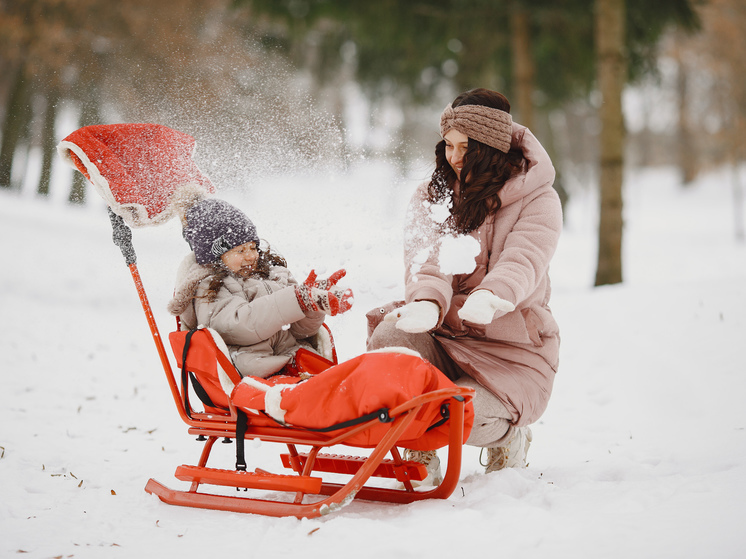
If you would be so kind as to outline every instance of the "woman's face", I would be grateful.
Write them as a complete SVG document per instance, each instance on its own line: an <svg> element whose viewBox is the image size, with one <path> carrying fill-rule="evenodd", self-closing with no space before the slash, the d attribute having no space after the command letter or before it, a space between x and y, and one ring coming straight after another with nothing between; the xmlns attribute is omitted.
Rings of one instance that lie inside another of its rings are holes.
<svg viewBox="0 0 746 559"><path fill-rule="evenodd" d="M255 242L250 242L233 248L222 255L221 259L225 266L233 273L242 277L247 277L253 272L259 256L258 249Z"/></svg>
<svg viewBox="0 0 746 559"><path fill-rule="evenodd" d="M468 136L453 128L444 135L445 145L445 155L448 162L461 181L461 173L464 163L464 159L468 146Z"/></svg>

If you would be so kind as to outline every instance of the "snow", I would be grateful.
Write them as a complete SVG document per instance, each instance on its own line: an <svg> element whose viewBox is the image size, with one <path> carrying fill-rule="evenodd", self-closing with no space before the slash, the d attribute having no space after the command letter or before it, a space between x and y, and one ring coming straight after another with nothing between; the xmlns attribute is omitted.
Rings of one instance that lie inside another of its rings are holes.
<svg viewBox="0 0 746 559"><path fill-rule="evenodd" d="M441 244L439 255L439 267L442 272L448 274L463 274L473 272L476 266L476 258L480 253L480 246L478 241L473 237L464 235L453 237L445 237Z"/></svg>
<svg viewBox="0 0 746 559"><path fill-rule="evenodd" d="M142 490L150 476L172 487L185 487L172 476L177 465L196 462L200 449L177 416L129 274L114 244L103 203L93 200L83 208L66 206L60 194L41 202L29 194L0 193L0 235L4 262L0 271L0 365L4 379L0 405L0 556L106 558L164 555L182 557L412 557L487 554L522 558L741 557L746 547L746 409L742 401L746 391L746 245L735 241L732 196L726 173L712 173L687 190L677 184L675 171L663 169L627 173L624 284L594 289L596 201L590 193L576 192L553 266L553 307L563 332L561 367L547 412L535 426L528 468L483 475L476 448L466 447L460 483L450 499L397 505L357 501L321 519L274 518L168 506ZM221 192L250 215L262 236L287 257L298 277L312 270L349 270L341 284L355 289L355 308L330 320L342 360L364 351L366 310L402 296L401 227L406 203L420 177L401 179L388 166L361 165L337 176L275 177L262 190ZM139 267L163 336L174 327L165 310L178 264L187 250L177 223L134 231ZM271 444L248 444L249 466L283 472ZM233 446L217 445L215 467L231 467Z"/></svg>

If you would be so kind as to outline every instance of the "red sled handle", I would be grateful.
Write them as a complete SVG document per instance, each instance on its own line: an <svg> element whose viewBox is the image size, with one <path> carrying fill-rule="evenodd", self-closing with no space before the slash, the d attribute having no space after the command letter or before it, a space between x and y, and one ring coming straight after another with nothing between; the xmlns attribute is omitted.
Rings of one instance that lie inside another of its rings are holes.
<svg viewBox="0 0 746 559"><path fill-rule="evenodd" d="M181 404L181 394L175 379L172 368L144 288L136 263L136 253L132 244L132 230L127 226L122 217L117 215L109 206L108 210L113 232L113 241L120 249L132 276L144 313L165 372L170 389L180 414L185 422L189 419L186 414L184 408Z"/></svg>

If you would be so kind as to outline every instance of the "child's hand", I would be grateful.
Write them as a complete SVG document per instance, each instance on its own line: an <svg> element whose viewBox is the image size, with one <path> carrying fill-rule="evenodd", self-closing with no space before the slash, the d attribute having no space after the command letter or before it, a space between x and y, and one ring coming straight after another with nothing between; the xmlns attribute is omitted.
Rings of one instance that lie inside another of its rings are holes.
<svg viewBox="0 0 746 559"><path fill-rule="evenodd" d="M332 274L329 278L322 280L317 280L317 276L315 270L312 270L307 278L304 282L305 285L311 288L318 288L326 290L336 285L338 281L346 275L346 269L340 269Z"/></svg>
<svg viewBox="0 0 746 559"><path fill-rule="evenodd" d="M343 313L350 309L354 301L354 296L351 289L332 288L331 290L326 290L309 286L304 283L295 287L297 301L303 312L320 311L332 316Z"/></svg>

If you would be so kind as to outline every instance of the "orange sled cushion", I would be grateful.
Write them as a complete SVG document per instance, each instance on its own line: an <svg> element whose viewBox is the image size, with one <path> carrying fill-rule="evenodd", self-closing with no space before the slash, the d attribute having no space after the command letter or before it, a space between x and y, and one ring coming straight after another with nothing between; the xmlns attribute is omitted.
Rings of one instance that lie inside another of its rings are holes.
<svg viewBox="0 0 746 559"><path fill-rule="evenodd" d="M219 335L210 329L198 329L192 334L189 343L186 369L195 375L197 381L215 406L219 408L228 409L229 405L229 395L236 383L240 382L240 376L233 366L228 355L228 350ZM177 331L170 334L169 338L178 367L183 367L183 352L189 331Z"/></svg>
<svg viewBox="0 0 746 559"><path fill-rule="evenodd" d="M390 409L405 403L418 396L454 385L446 376L430 363L414 355L403 353L367 353L331 367L307 380L281 376L267 378L245 377L235 387L231 396L232 404L247 413L251 424L274 424L281 423L298 428L321 430L356 419L384 408ZM396 445L418 450L436 449L448 444L449 425L447 421L437 425L442 419L442 407L449 397L424 404L416 413L416 417ZM385 423L380 423L345 440L345 444L363 447L374 447L389 428ZM473 408L470 401L465 408L463 441L467 439L473 423Z"/></svg>
<svg viewBox="0 0 746 559"><path fill-rule="evenodd" d="M224 410L229 408L229 397L235 385L240 382L241 376L234 367L229 355L229 350L218 333L209 328L201 328L191 333L187 331L178 331L170 333L169 338L177 364L181 369L184 365L184 347L189 339L186 370L193 375L196 381L214 406ZM301 373L316 374L331 366L333 362L313 352L301 347L297 351L292 364L285 367L287 382L297 382Z"/></svg>

